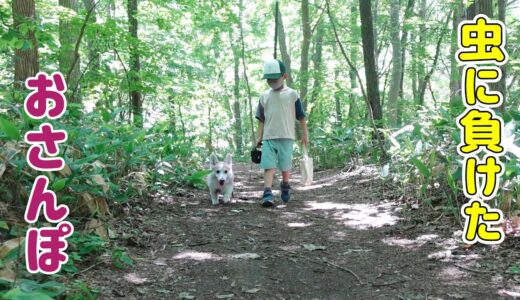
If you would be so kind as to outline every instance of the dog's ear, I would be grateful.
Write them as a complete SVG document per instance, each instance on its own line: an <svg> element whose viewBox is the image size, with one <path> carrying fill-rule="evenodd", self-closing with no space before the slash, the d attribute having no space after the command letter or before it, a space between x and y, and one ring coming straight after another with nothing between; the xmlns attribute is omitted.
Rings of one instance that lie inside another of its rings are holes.
<svg viewBox="0 0 520 300"><path fill-rule="evenodd" d="M226 156L225 161L226 164L231 164L232 162L232 156L229 152Z"/></svg>
<svg viewBox="0 0 520 300"><path fill-rule="evenodd" d="M218 161L218 160L215 154L213 152L210 156L210 166L212 167L216 165Z"/></svg>

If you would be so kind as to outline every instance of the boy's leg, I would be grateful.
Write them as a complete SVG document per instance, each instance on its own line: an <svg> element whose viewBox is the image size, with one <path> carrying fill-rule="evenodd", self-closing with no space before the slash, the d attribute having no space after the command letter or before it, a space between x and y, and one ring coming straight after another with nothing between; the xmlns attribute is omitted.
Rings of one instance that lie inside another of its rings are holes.
<svg viewBox="0 0 520 300"><path fill-rule="evenodd" d="M272 187L273 180L274 174L276 169L267 169L265 170L264 171L264 188L268 188L271 189Z"/></svg>
<svg viewBox="0 0 520 300"><path fill-rule="evenodd" d="M283 182L288 183L290 178L290 171L282 171L282 176Z"/></svg>
<svg viewBox="0 0 520 300"><path fill-rule="evenodd" d="M288 202L290 198L290 187L289 183L290 175L290 171L292 167L293 149L294 140L281 140L279 150L280 148L279 155L279 167L282 172L282 182L280 186L281 194L281 198L284 203Z"/></svg>
<svg viewBox="0 0 520 300"><path fill-rule="evenodd" d="M271 140L265 140L262 145L262 156L260 166L264 171L264 190L262 199L263 201L262 206L267 207L273 206L273 197L272 188L273 178L276 168L276 152L274 148Z"/></svg>

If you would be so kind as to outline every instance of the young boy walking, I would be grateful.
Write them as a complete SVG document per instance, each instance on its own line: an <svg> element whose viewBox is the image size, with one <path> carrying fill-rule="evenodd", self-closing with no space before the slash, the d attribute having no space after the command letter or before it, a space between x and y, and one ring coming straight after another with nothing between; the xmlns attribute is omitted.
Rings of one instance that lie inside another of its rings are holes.
<svg viewBox="0 0 520 300"><path fill-rule="evenodd" d="M290 199L290 187L289 183L293 154L293 145L296 138L296 132L295 128L296 120L299 120L303 130L302 143L305 148L308 144L308 132L303 109L301 101L297 92L289 87L285 86L284 82L288 76L286 72L285 65L279 60L273 59L265 62L264 66L263 79L266 79L270 88L261 95L256 113L256 117L259 121L259 135L257 143L258 145L262 144L262 154L260 166L264 171L264 189L262 206L267 207L272 207L274 199L272 189L273 177L277 168L282 172L281 195L281 200L286 204Z"/></svg>

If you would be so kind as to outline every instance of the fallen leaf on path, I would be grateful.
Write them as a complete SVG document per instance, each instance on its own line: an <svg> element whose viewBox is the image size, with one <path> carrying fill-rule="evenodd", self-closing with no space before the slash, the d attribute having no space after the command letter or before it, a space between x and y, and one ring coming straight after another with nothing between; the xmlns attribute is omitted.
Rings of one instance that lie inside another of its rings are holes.
<svg viewBox="0 0 520 300"><path fill-rule="evenodd" d="M247 289L243 291L246 293L253 294L258 292L261 290L258 288L253 288L251 289Z"/></svg>
<svg viewBox="0 0 520 300"><path fill-rule="evenodd" d="M9 261L11 262L6 263L0 271L0 280L1 280L9 282L15 282L16 278L16 273L13 271L15 267L14 266L14 261Z"/></svg>
<svg viewBox="0 0 520 300"><path fill-rule="evenodd" d="M143 284L147 282L147 278L143 278L138 275L134 273L129 273L124 276L125 280L131 283L138 285Z"/></svg>
<svg viewBox="0 0 520 300"><path fill-rule="evenodd" d="M447 295L455 299L465 299L466 297L460 294L456 293L448 293Z"/></svg>
<svg viewBox="0 0 520 300"><path fill-rule="evenodd" d="M88 233L93 232L94 232L100 237L105 240L109 240L108 232L103 223L103 222L97 219L92 219L86 223L84 231Z"/></svg>
<svg viewBox="0 0 520 300"><path fill-rule="evenodd" d="M261 256L256 253L241 253L243 254L239 254L231 255L232 258L241 259L257 259Z"/></svg>
<svg viewBox="0 0 520 300"><path fill-rule="evenodd" d="M159 258L155 260L154 259L153 264L160 266L167 266L166 259L167 258Z"/></svg>
<svg viewBox="0 0 520 300"><path fill-rule="evenodd" d="M502 289L503 290L499 290L498 293L501 296L520 297L520 293L519 292L509 291Z"/></svg>
<svg viewBox="0 0 520 300"><path fill-rule="evenodd" d="M25 237L21 237L17 238L11 239L3 243L1 247L0 248L0 259L3 258L10 252L14 249L15 249L20 245L22 245L25 239Z"/></svg>
<svg viewBox="0 0 520 300"><path fill-rule="evenodd" d="M306 249L310 251L321 250L326 250L326 247L321 245L307 244L303 244L302 246Z"/></svg>
<svg viewBox="0 0 520 300"><path fill-rule="evenodd" d="M194 296L187 292L181 292L178 296L179 299L195 299L195 296Z"/></svg>

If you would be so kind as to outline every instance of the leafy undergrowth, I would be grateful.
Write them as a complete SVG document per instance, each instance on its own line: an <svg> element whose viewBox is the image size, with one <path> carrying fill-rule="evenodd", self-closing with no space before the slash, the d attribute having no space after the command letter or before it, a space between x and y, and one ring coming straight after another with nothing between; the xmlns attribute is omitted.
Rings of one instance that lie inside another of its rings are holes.
<svg viewBox="0 0 520 300"><path fill-rule="evenodd" d="M42 174L31 169L25 160L29 146L23 140L24 133L39 127L39 123L31 120L16 108L12 107L13 114L0 118L0 194L2 198L0 202L0 290L0 297L7 299L51 299L58 296L70 299L94 299L97 291L89 289L83 282L74 280L76 275L96 262L97 257L106 257L114 268L124 268L133 263L126 253L115 241L116 236L109 222L130 206L145 207L150 193L159 194L185 186L201 186L207 173L201 165L203 148L195 146L196 138L183 137L170 129L169 123L159 123L149 129L139 129L126 124L114 122L120 111L93 113L82 116L80 122L78 118L66 118L64 122L52 122L55 129L67 130L68 142L62 145L59 156L64 158L67 167L58 172L44 173L50 180L49 189L56 193L59 204L66 204L70 209L68 219L75 227L74 234L67 239L69 260L63 267L60 275L44 276L30 274L25 270L24 239L28 224L24 222L23 215L35 177ZM42 216L35 225L39 227L48 226Z"/></svg>

